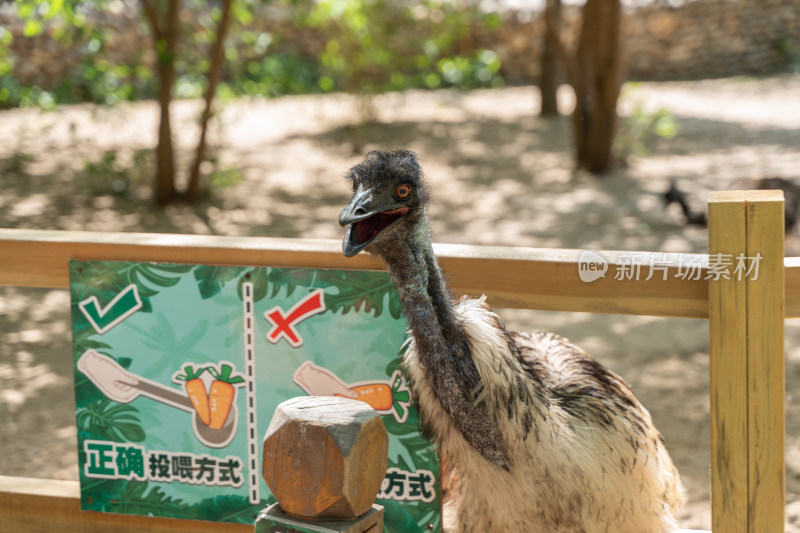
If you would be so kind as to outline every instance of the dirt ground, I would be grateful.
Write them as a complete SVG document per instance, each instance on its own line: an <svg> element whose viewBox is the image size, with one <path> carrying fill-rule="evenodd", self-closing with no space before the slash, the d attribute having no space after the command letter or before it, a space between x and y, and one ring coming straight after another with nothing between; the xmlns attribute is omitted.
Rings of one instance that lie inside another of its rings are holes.
<svg viewBox="0 0 800 533"><path fill-rule="evenodd" d="M432 190L431 220L437 242L702 253L706 248L706 229L684 226L678 210L663 210L660 194L674 181L689 193L693 208L702 211L708 190L731 188L743 180L775 175L800 180L800 75L766 78L642 84L626 94L620 110L628 116L637 105L651 113L663 106L679 120L678 137L650 142L647 154L629 158L629 164L600 179L572 170L568 118L538 119L538 96L531 86L472 92L411 92L378 97L379 121L362 131L366 144L355 155L347 126L353 108L350 98L338 95L231 102L221 115L213 142L221 165L240 170L242 182L219 190L193 207L181 203L159 211L150 205L142 171L121 172L134 164L136 150L154 147L157 115L154 103L125 104L108 110L78 105L49 113L18 109L0 114L0 227L104 231L130 231L341 239L337 217L349 194L341 174L371 148L406 147L417 151ZM685 481L690 500L680 521L683 528L709 528L708 346L706 321L699 320L508 310L499 310L512 329L551 329L577 342L630 383L652 414ZM0 475L78 479L71 373L69 295L64 290L0 288ZM800 320L787 320L787 532L800 533ZM197 102L180 102L175 107L176 133L183 167L196 137ZM114 154L112 163L93 171L86 162L100 163L104 153ZM561 94L564 111L571 107L568 89ZM800 251L791 235L786 249Z"/></svg>

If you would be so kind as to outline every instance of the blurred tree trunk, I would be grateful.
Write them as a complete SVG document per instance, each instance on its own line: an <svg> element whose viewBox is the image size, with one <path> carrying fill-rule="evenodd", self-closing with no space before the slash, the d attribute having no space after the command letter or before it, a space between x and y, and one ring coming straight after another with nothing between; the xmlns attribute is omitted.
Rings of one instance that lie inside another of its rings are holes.
<svg viewBox="0 0 800 533"><path fill-rule="evenodd" d="M576 56L575 78L573 84L576 96L576 106L573 116L577 166L596 174L606 173L613 166L612 146L616 128L616 108L621 86L621 64L620 41L621 7L619 0L587 0L583 10L582 24Z"/></svg>
<svg viewBox="0 0 800 533"><path fill-rule="evenodd" d="M462 22L459 26L459 34L458 38L459 44L459 54L464 57L472 57L474 50L473 36L474 26L474 11L473 0L460 0L458 3L458 9Z"/></svg>
<svg viewBox="0 0 800 533"><path fill-rule="evenodd" d="M216 39L211 52L211 62L207 78L207 86L205 96L205 107L201 119L201 129L200 136L196 150L194 162L191 169L190 176L186 191L186 197L190 202L196 200L198 195L200 167L205 157L206 139L208 126L212 113L212 107L218 83L221 75L224 58L224 39L229 25L230 15L234 0L224 0L220 19L217 26Z"/></svg>
<svg viewBox="0 0 800 533"><path fill-rule="evenodd" d="M180 7L180 0L170 0L165 14L159 8L164 3L151 0L142 0L146 18L150 24L158 60L157 67L159 78L159 96L160 118L156 159L156 172L154 184L154 198L157 204L167 204L176 197L174 151L170 118L170 106L172 99L172 88L175 77L175 62L178 33L178 15Z"/></svg>
<svg viewBox="0 0 800 533"><path fill-rule="evenodd" d="M621 86L621 58L620 41L621 9L620 0L586 0L583 10L581 28L575 57L570 57L557 34L552 17L546 17L548 32L565 68L569 82L575 92L576 104L572 117L576 162L576 166L596 174L601 174L610 170L613 165L612 146L616 130L616 108Z"/></svg>
<svg viewBox="0 0 800 533"><path fill-rule="evenodd" d="M559 32L561 25L561 0L547 0L546 5L545 17L550 20L553 24L546 24L541 62L539 86L541 98L540 116L551 116L558 115L557 93L558 85L558 54L554 43L558 36L550 36L551 31Z"/></svg>

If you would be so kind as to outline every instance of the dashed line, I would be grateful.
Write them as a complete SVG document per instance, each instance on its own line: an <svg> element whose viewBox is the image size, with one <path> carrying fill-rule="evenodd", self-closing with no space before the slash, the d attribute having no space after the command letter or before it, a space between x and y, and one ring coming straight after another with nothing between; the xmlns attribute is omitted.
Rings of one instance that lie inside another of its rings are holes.
<svg viewBox="0 0 800 533"><path fill-rule="evenodd" d="M250 281L242 284L243 305L244 309L245 369L247 384L246 394L247 398L247 408L248 452L250 495L250 503L257 505L260 501L259 495L258 462L256 436L255 411L256 402L255 389L255 356L253 326L253 285Z"/></svg>

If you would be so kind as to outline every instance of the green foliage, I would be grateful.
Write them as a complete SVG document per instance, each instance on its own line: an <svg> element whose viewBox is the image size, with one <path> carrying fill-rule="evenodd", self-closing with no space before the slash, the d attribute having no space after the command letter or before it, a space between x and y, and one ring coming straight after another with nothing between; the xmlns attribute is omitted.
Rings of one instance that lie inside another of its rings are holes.
<svg viewBox="0 0 800 533"><path fill-rule="evenodd" d="M86 488L82 491L83 509L138 515L226 522L252 525L257 511L247 497L232 495L215 496L190 505L179 498L167 495L162 488L145 481L104 480L90 479L85 481ZM271 497L259 503L259 508L275 502L275 498Z"/></svg>
<svg viewBox="0 0 800 533"><path fill-rule="evenodd" d="M150 182L155 164L155 152L151 149L137 149L128 154L116 149L103 151L99 159L87 160L80 174L82 184L87 194L94 195L112 194L123 197L131 197L137 187L145 185ZM238 184L244 179L242 174L238 169L222 164L212 149L211 154L207 156L202 168L208 167L207 176L209 190L212 194ZM3 162L3 168L9 171L22 172L25 164L33 160L33 157L23 152L18 152Z"/></svg>
<svg viewBox="0 0 800 533"><path fill-rule="evenodd" d="M133 63L125 65L115 65L101 57L102 46L98 45L79 64L72 77L59 85L56 91L57 98L61 101L88 101L100 104L113 105L122 101L131 101L152 96L155 91L154 74L150 68L140 63L142 59L141 55L135 59ZM100 36L94 36L88 43L100 43Z"/></svg>
<svg viewBox="0 0 800 533"><path fill-rule="evenodd" d="M480 87L497 87L503 85L498 73L501 65L498 55L490 50L477 50L472 58L456 57L442 59L437 62L437 68L441 75L442 82L447 86L453 86L462 89L472 89Z"/></svg>
<svg viewBox="0 0 800 533"><path fill-rule="evenodd" d="M237 276L237 272L241 272L241 267L227 267L197 266L193 272L202 297L207 298L218 294L227 283L238 278L237 291L241 296L242 284L247 281L254 283L254 298L257 302L268 294L273 298L285 289L285 297L291 297L297 288L301 287L309 290L333 287L337 292L326 291L325 296L326 307L330 312L346 314L351 311L373 313L376 317L387 310L393 318L399 318L402 314L402 306L393 285L387 276L377 283L372 272L298 269L284 268L265 269L259 268L248 270Z"/></svg>
<svg viewBox="0 0 800 533"><path fill-rule="evenodd" d="M82 262L70 264L70 269L76 269L70 276L76 278L78 273L81 278L94 280L92 285L86 286L73 280L71 284L73 296L73 324L77 320L77 326L83 325L90 327L78 308L78 303L91 296L96 296L100 302L107 302L112 300L118 293L131 284L137 284L138 293L142 300L141 312L152 312L151 298L160 292L161 288L171 287L180 282L182 273L188 272L194 267L190 265L114 262Z"/></svg>
<svg viewBox="0 0 800 533"><path fill-rule="evenodd" d="M499 75L500 60L494 52L487 50L473 50L466 44L474 27L482 26L491 27L500 20L475 9L461 10L453 3L440 0L431 0L415 5L387 0L320 0L300 23L308 27L321 30L329 39L318 60L322 72L317 83L322 91L342 90L356 94L373 94L389 90L401 90L413 87L435 88L452 87L463 89L500 86L503 82ZM420 35L427 35L428 39L420 39Z"/></svg>
<svg viewBox="0 0 800 533"><path fill-rule="evenodd" d="M615 156L623 162L631 155L642 156L647 154L649 145L655 138L672 139L677 136L679 129L678 118L668 110L664 108L660 108L654 112L646 110L645 103L641 98L636 98L631 114L622 123L615 137L612 150ZM635 94L638 84L628 83L623 89L622 98L635 98Z"/></svg>
<svg viewBox="0 0 800 533"><path fill-rule="evenodd" d="M124 64L113 63L107 53L107 43L116 29L103 23L103 18L96 15L115 3L108 0L22 0L16 4L17 18L24 23L23 39L41 36L54 39L66 47L79 46L82 54L80 61L70 76L49 89L20 86L13 76L13 65L9 52L12 38L10 32L0 30L0 75L6 72L11 75L0 80L0 107L51 107L57 104L88 101L98 104L112 105L118 102L156 97L158 87L158 80L151 66L145 62L145 54L151 47L143 46ZM200 96L205 88L205 76L210 65L207 56L208 47L216 38L215 32L220 13L218 6L208 10L208 4L200 0L184 0L185 12L194 15L190 20L182 20L181 34L186 36L176 59L177 78L174 94L184 98ZM243 12L252 9L253 0L236 0L236 13L238 20L249 20Z"/></svg>
<svg viewBox="0 0 800 533"><path fill-rule="evenodd" d="M122 161L118 150L106 150L102 155L99 161L85 161L83 172L84 182L88 193L95 195L112 193L116 195L125 196L132 192L135 186L143 183L150 178L150 174L153 166L153 151L148 149L138 149L133 152L129 161Z"/></svg>
<svg viewBox="0 0 800 533"><path fill-rule="evenodd" d="M402 306L393 285L387 276L376 283L374 273L354 271L350 272L330 270L320 270L281 268L266 269L262 268L249 269L243 272L241 267L207 266L196 266L193 273L202 298L209 298L217 294L231 281L237 280L237 291L241 297L242 286L243 282L252 282L254 287L254 300L258 301L269 295L272 299L283 290L287 299L300 287L309 290L332 287L335 291L326 291L325 296L326 307L330 312L346 314L351 311L373 313L376 317L387 310L393 318L399 318L402 314Z"/></svg>
<svg viewBox="0 0 800 533"><path fill-rule="evenodd" d="M207 299L213 297L221 291L225 284L238 277L241 270L239 267L213 266L209 265L198 265L193 272L202 299Z"/></svg>
<svg viewBox="0 0 800 533"><path fill-rule="evenodd" d="M107 8L110 0L18 0L14 5L18 19L23 22L22 39L30 39L45 34L65 45L88 38L89 34L99 31L88 24L90 13ZM51 91L35 86L23 87L13 77L14 65L10 55L10 48L13 38L10 32L0 28L0 91L0 107L40 107L44 109L52 109L57 103L80 100L68 98L67 93L70 84L67 80Z"/></svg>
<svg viewBox="0 0 800 533"><path fill-rule="evenodd" d="M320 0L309 13L305 23L308 27L321 29L330 38L318 59L322 69L322 75L318 81L320 88L325 91L332 90L337 80L345 91L356 93L362 92L374 93L387 82L388 68L393 59L387 41L395 41L402 36L397 31L408 24L407 13L399 3L383 0ZM397 24L388 28L380 22L393 19ZM378 34L383 30L389 30L383 35Z"/></svg>
<svg viewBox="0 0 800 533"><path fill-rule="evenodd" d="M794 41L787 36L784 35L775 40L773 44L773 48L777 52L781 66L787 65L793 72L800 71L800 45L798 45L796 39Z"/></svg>
<svg viewBox="0 0 800 533"><path fill-rule="evenodd" d="M51 92L44 90L37 86L22 87L11 75L6 77L0 77L0 109L4 108L17 107L25 108L36 107L45 110L50 110L54 109L58 102L55 94Z"/></svg>
<svg viewBox="0 0 800 533"><path fill-rule="evenodd" d="M189 508L189 516L198 520L221 521L235 523L253 525L256 513L254 509L254 505L250 503L248 497L232 495L225 495L204 499ZM276 501L272 495L266 500L262 500L259 504L260 509Z"/></svg>
<svg viewBox="0 0 800 533"><path fill-rule="evenodd" d="M335 313L340 311L345 314L352 310L357 312L372 313L377 317L386 309L393 318L399 318L402 313L402 306L393 285L387 277L384 283L375 284L374 279L370 272L363 272L355 271L348 274L347 282L338 286L338 294L326 294L326 308Z"/></svg>
<svg viewBox="0 0 800 533"><path fill-rule="evenodd" d="M282 288L286 288L286 297L290 297L297 287L314 288L316 283L316 272L308 269L270 269L266 279L273 286L269 297L273 298L279 293Z"/></svg>
<svg viewBox="0 0 800 533"><path fill-rule="evenodd" d="M398 502L394 500L380 500L380 505L384 506L384 531L395 532L403 532L416 531L420 532L440 530L439 516L420 516L419 512L410 512ZM427 525L432 524L433 528Z"/></svg>
<svg viewBox="0 0 800 533"><path fill-rule="evenodd" d="M81 509L103 512L109 512L113 504L119 496L126 488L129 482L124 480L95 479L83 477L84 473L81 471L82 478L81 483L82 488L81 495ZM85 452L79 451L81 465L85 462L83 456ZM79 436L80 440L91 437L82 434L79 430Z"/></svg>
<svg viewBox="0 0 800 533"><path fill-rule="evenodd" d="M501 86L500 62L495 52L472 48L471 35L477 28L494 29L501 23L498 15L481 12L476 8L463 8L448 0L428 0L417 4L384 0L279 0L270 3L290 14L296 26L310 35L323 35L327 42L317 58L283 44L280 33L265 30L253 14L264 6L259 0L238 0L234 3L232 25L225 41L225 65L218 93L224 98L244 95L273 97L281 95L339 91L370 95L391 90L452 87L463 89ZM156 97L159 82L147 57L151 46L143 46L122 64L110 57L107 44L116 29L97 15L113 4L108 0L22 0L16 3L17 17L25 25L21 39L53 38L66 47L80 47L82 58L68 78L51 87L23 86L15 76L10 51L12 33L0 27L0 107L37 107L51 110L56 104L87 101L104 105ZM177 98L195 98L204 94L210 62L208 53L221 12L219 6L198 0L184 0L180 28L181 41L175 59L176 77L174 93Z"/></svg>
<svg viewBox="0 0 800 533"><path fill-rule="evenodd" d="M263 268L253 268L253 269L246 271L240 278L237 284L237 293L240 298L242 298L243 283L249 282L253 284L253 301L259 301L265 297L266 297L268 288L267 275L267 270Z"/></svg>
<svg viewBox="0 0 800 533"><path fill-rule="evenodd" d="M110 510L120 513L177 518L184 518L189 507L180 499L167 496L159 486L152 487L146 482L129 482L118 498L113 501Z"/></svg>
<svg viewBox="0 0 800 533"><path fill-rule="evenodd" d="M228 91L231 96L241 95L275 97L290 94L303 94L319 92L317 81L320 75L318 66L309 58L305 57L294 51L278 52L258 58L254 58L231 65L232 77L226 85ZM263 41L270 42L272 38L269 33L262 33Z"/></svg>
<svg viewBox="0 0 800 533"><path fill-rule="evenodd" d="M89 405L77 411L76 420L78 430L84 431L101 438L117 442L140 442L144 440L145 434L138 416L138 410L131 405L113 403L105 397L97 402Z"/></svg>
<svg viewBox="0 0 800 533"><path fill-rule="evenodd" d="M232 187L242 182L244 177L238 168L223 163L217 155L217 150L210 147L206 156L202 168L208 167L208 170L204 172L207 176L209 192L212 193Z"/></svg>
<svg viewBox="0 0 800 533"><path fill-rule="evenodd" d="M271 269L267 276L268 282L272 284L271 298L275 296L282 288L286 288L286 296L290 297L297 287L311 289L323 287L334 287L337 292L325 292L326 309L334 313L339 312L345 314L351 311L373 313L376 317L387 310L393 318L399 318L402 313L402 306L393 285L387 276L377 284L373 273L354 271L347 272L326 270L316 271L304 269Z"/></svg>

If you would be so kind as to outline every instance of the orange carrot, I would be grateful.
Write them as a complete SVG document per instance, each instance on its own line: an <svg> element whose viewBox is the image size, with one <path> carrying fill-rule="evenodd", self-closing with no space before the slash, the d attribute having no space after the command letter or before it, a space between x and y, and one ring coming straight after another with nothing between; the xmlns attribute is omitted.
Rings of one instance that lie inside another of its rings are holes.
<svg viewBox="0 0 800 533"><path fill-rule="evenodd" d="M196 378L186 382L185 387L187 393L194 407L203 423L209 425L211 419L209 407L209 399L206 393L205 386L201 379Z"/></svg>
<svg viewBox="0 0 800 533"><path fill-rule="evenodd" d="M186 391L187 395L201 420L204 424L208 425L210 420L209 402L203 381L199 379L206 368L199 368L197 371L190 363L183 367L183 373L177 372L173 377L174 382L185 381L184 387Z"/></svg>
<svg viewBox="0 0 800 533"><path fill-rule="evenodd" d="M220 429L224 424L231 410L235 397L235 389L234 384L243 384L245 379L240 375L233 375L233 366L226 364L222 364L219 371L212 367L206 369L215 377L215 381L211 385L209 394L210 412L210 420L209 427L213 429Z"/></svg>
<svg viewBox="0 0 800 533"><path fill-rule="evenodd" d="M221 428L226 420L232 405L235 393L234 387L229 383L218 380L212 383L209 394L210 412L210 420L209 427L215 429Z"/></svg>
<svg viewBox="0 0 800 533"><path fill-rule="evenodd" d="M358 400L365 402L377 411L383 411L391 409L393 397L391 388L388 384L377 382L351 387L351 390L358 394ZM336 396L342 396L338 394Z"/></svg>

